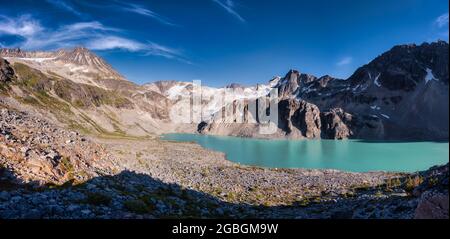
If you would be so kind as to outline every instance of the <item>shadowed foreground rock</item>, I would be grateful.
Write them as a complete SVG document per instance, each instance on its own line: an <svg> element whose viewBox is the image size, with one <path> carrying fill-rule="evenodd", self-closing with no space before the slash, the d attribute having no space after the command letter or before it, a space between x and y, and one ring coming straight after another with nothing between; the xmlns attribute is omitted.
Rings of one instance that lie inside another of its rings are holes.
<svg viewBox="0 0 450 239"><path fill-rule="evenodd" d="M434 191L428 191L423 193L419 201L417 209L415 211L415 219L449 219L449 196L450 195Z"/></svg>
<svg viewBox="0 0 450 239"><path fill-rule="evenodd" d="M419 219L449 219L449 195L448 190L449 186L448 179L449 181L448 164L444 167L437 167L430 169L424 177L424 182L418 187L413 190L413 195L420 197L414 218Z"/></svg>

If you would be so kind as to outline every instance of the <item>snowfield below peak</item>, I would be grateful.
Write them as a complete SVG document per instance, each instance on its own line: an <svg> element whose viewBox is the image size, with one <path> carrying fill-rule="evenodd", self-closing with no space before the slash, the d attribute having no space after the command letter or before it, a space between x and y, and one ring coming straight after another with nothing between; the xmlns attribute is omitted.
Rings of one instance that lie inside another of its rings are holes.
<svg viewBox="0 0 450 239"><path fill-rule="evenodd" d="M240 100L241 101L254 99L268 95L273 88L275 82L271 82L269 85L259 84L255 86L231 88L223 87L219 88L206 86L201 86L201 103L202 101L201 109L203 117L206 120L225 106L232 103L236 100ZM175 109L181 109L186 107L190 107L190 101L193 87L193 83L187 82L177 82L166 90L161 92L162 95L175 102ZM146 87L151 90L155 89L156 87L149 83Z"/></svg>

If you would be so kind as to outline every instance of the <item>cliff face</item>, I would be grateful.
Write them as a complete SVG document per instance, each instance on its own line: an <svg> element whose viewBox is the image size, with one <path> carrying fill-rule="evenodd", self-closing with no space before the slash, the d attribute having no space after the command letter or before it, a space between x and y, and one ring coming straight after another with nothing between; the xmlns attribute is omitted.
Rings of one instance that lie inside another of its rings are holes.
<svg viewBox="0 0 450 239"><path fill-rule="evenodd" d="M248 110L250 102L245 103L241 107L237 101L225 107L221 113L216 115L208 122L203 122L198 125L197 132L204 134L227 135L246 137L269 138L281 138L285 137L293 139L345 139L349 138L382 139L385 137L385 131L383 123L378 117L368 115L352 114L346 112L341 108L333 108L326 111L322 111L315 105L304 100L290 99L285 99L278 102L278 122L276 129L273 133L267 134L260 130L260 121L257 113ZM226 109L234 114L222 114ZM244 121L238 121L241 117ZM258 99L255 103L258 104Z"/></svg>

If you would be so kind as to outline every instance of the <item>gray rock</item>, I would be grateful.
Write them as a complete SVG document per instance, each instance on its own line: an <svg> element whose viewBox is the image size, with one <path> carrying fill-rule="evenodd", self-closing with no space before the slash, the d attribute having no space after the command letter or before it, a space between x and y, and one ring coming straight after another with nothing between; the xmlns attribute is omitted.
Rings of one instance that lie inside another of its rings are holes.
<svg viewBox="0 0 450 239"><path fill-rule="evenodd" d="M85 210L81 210L81 213L84 215L88 215L92 212L88 209L83 209Z"/></svg>
<svg viewBox="0 0 450 239"><path fill-rule="evenodd" d="M8 201L11 197L10 193L6 192L7 191L3 191L1 192L0 193L0 200L7 201Z"/></svg>
<svg viewBox="0 0 450 239"><path fill-rule="evenodd" d="M17 203L23 199L22 197L17 195L18 196L14 196L10 198L11 202L16 203Z"/></svg>
<svg viewBox="0 0 450 239"><path fill-rule="evenodd" d="M423 193L419 201L419 203L415 211L414 219L449 219L449 197L448 192L446 194L439 192L430 190Z"/></svg>
<svg viewBox="0 0 450 239"><path fill-rule="evenodd" d="M69 205L67 208L68 211L74 211L79 209L81 207L77 205Z"/></svg>
<svg viewBox="0 0 450 239"><path fill-rule="evenodd" d="M24 218L29 219L40 219L42 216L42 212L40 210L36 209L32 209L28 211L23 215Z"/></svg>

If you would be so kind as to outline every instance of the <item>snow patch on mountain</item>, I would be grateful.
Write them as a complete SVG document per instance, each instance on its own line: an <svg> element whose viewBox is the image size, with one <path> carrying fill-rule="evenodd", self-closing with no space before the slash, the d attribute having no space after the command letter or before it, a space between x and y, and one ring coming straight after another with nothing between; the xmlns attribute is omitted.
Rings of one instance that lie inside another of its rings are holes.
<svg viewBox="0 0 450 239"><path fill-rule="evenodd" d="M369 107L373 110L380 110L380 107L376 105L374 105Z"/></svg>
<svg viewBox="0 0 450 239"><path fill-rule="evenodd" d="M390 116L389 116L385 114L381 114L384 118L389 119L390 119Z"/></svg>
<svg viewBox="0 0 450 239"><path fill-rule="evenodd" d="M177 85L176 85L172 87L167 91L166 95L169 99L174 100L178 99L180 95L181 96L186 96L190 93L188 91L187 93L186 84L181 83L183 84Z"/></svg>
<svg viewBox="0 0 450 239"><path fill-rule="evenodd" d="M381 84L378 80L381 74L382 73L378 73L378 74L375 78L374 80L374 84L379 87L381 87Z"/></svg>
<svg viewBox="0 0 450 239"><path fill-rule="evenodd" d="M17 60L28 61L32 61L41 63L45 61L48 61L56 59L56 57L42 58L35 58L21 57L16 59L19 59ZM11 59L11 57L3 57L8 60L9 59Z"/></svg>
<svg viewBox="0 0 450 239"><path fill-rule="evenodd" d="M438 81L439 80L435 78L431 69L427 68L426 69L426 73L427 73L425 77L425 83L427 83L433 80L434 80Z"/></svg>

